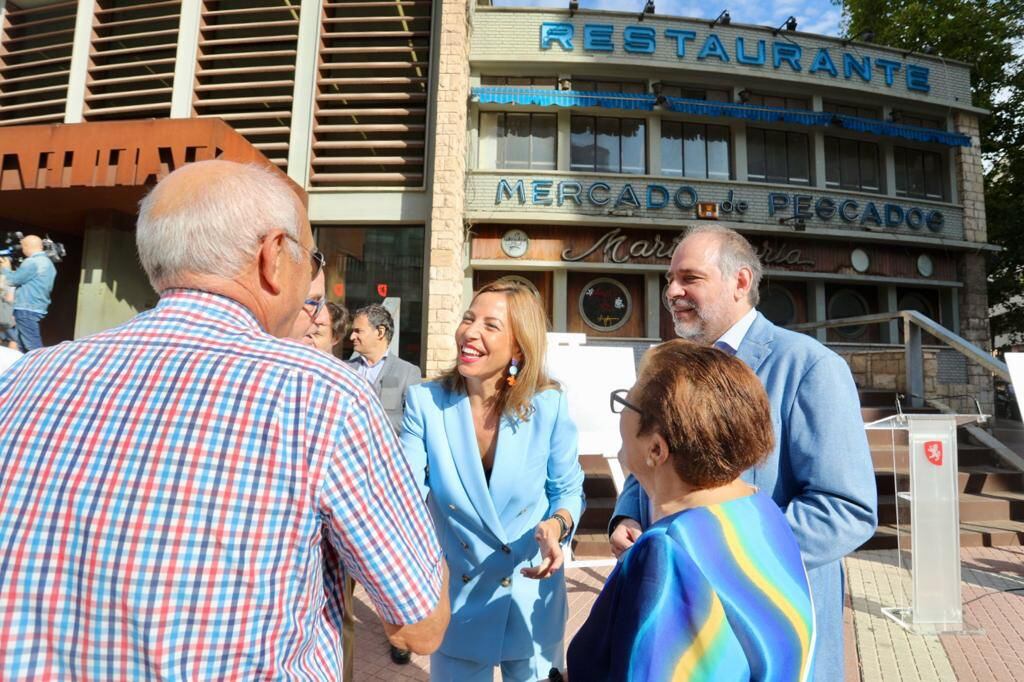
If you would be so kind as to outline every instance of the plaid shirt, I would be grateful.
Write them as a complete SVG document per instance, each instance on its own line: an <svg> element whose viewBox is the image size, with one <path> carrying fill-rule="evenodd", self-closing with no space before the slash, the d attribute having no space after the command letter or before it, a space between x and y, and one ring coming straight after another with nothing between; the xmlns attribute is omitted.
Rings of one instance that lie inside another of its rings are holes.
<svg viewBox="0 0 1024 682"><path fill-rule="evenodd" d="M269 337L245 308L227 298L190 290L166 292L158 306L116 329L32 353L0 379L0 657L1 679L341 679L340 633L326 612L328 593L343 588L338 575L325 584L321 543L324 534L348 573L358 580L386 620L399 625L423 620L439 600L443 560L429 516L384 411L370 389L347 367L311 348Z"/></svg>

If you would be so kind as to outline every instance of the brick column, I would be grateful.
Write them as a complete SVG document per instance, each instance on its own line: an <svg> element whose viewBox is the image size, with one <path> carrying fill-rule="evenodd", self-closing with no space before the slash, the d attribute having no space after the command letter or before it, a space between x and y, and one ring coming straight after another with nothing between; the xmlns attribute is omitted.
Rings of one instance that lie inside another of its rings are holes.
<svg viewBox="0 0 1024 682"><path fill-rule="evenodd" d="M428 259L429 277L426 297L428 306L425 373L429 377L451 366L455 356L454 332L463 306L463 255L465 240L463 221L465 198L467 124L469 85L469 46L468 7L465 0L442 0L440 26L436 33L437 85L434 113L433 153L431 163L431 209L429 230L430 250Z"/></svg>
<svg viewBox="0 0 1024 682"><path fill-rule="evenodd" d="M971 137L972 147L960 148L957 154L956 174L959 196L964 212L964 239L968 241L985 242L987 238L982 165L978 121L974 113L956 112L953 117L956 131ZM971 253L962 256L958 267L960 280L964 285L959 294L961 336L984 350L991 350L985 257L981 254ZM968 362L969 392L977 397L985 411L991 413L994 407L994 397L991 376L977 364ZM954 401L956 408L969 412L974 408L968 401Z"/></svg>

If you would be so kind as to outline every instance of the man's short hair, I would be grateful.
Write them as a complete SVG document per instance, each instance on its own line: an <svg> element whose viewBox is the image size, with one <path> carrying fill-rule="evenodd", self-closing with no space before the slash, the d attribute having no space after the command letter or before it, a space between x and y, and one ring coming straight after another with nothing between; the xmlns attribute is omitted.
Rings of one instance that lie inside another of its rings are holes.
<svg viewBox="0 0 1024 682"><path fill-rule="evenodd" d="M330 316L332 345L337 340L342 340L347 333L350 323L349 314L347 308L340 304L333 302L327 302L326 307Z"/></svg>
<svg viewBox="0 0 1024 682"><path fill-rule="evenodd" d="M202 172L205 164L220 164L219 172L208 172L202 181L167 183L167 178L157 184L141 202L136 234L139 257L153 287L158 291L181 276L192 274L231 278L237 275L257 251L261 239L276 228L289 235L289 251L296 261L304 257L298 243L301 218L298 198L287 181L267 167L216 160L187 164L170 175ZM175 191L182 196L167 195Z"/></svg>
<svg viewBox="0 0 1024 682"><path fill-rule="evenodd" d="M747 240L736 231L714 223L694 225L688 228L685 233L682 241L699 234L709 234L717 236L718 248L718 267L724 276L732 277L743 267L750 269L752 276L748 300L751 305L756 307L759 302L759 289L763 273L763 267L755 250Z"/></svg>
<svg viewBox="0 0 1024 682"><path fill-rule="evenodd" d="M394 324L393 319L389 311L382 304L371 304L357 309L353 315L353 319L358 316L363 315L367 317L368 322L373 329L384 328L386 340L390 343L394 333Z"/></svg>
<svg viewBox="0 0 1024 682"><path fill-rule="evenodd" d="M630 395L640 412L639 435L660 434L667 442L674 469L683 482L698 489L712 488L731 482L743 472L759 463L773 449L774 437L769 401L764 386L751 369L739 359L714 348L675 338L648 351L641 363L639 377Z"/></svg>

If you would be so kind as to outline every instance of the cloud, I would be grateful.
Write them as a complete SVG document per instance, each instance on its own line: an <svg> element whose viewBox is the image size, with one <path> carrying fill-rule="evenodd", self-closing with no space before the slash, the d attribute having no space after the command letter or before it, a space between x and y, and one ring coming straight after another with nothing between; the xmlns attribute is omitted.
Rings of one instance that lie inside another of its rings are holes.
<svg viewBox="0 0 1024 682"><path fill-rule="evenodd" d="M711 20L723 9L729 9L732 20L737 23L777 27L791 15L797 17L799 31L835 36L840 35L841 10L829 0L782 0L772 3L764 3L757 0L718 0L721 6L689 0L656 0L657 13L663 15L695 18ZM647 0L581 0L581 8L634 12L639 13ZM569 1L551 0L493 0L496 6L517 6L566 7Z"/></svg>

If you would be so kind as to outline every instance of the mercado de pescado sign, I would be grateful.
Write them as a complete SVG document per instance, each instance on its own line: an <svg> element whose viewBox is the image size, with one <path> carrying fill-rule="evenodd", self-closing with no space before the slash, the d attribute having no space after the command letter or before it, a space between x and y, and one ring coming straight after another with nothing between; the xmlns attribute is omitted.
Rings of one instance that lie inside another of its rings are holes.
<svg viewBox="0 0 1024 682"><path fill-rule="evenodd" d="M935 233L943 232L945 217L942 211L935 208L878 201L862 198L857 199L798 192L758 191L747 188L726 190L724 198L712 195L704 196L692 185L640 184L626 183L617 188L604 181L582 182L573 180L525 179L498 178L494 202L496 206L513 204L521 206L601 209L609 214L632 215L632 211L644 211L648 218L692 218L699 202L707 201L717 202L720 219L754 222L767 218L769 222L817 221L825 224L836 223L867 228L908 228L915 231L926 229Z"/></svg>
<svg viewBox="0 0 1024 682"><path fill-rule="evenodd" d="M696 31L672 28L666 29L660 34L654 27L637 25L627 26L620 30L612 24L590 23L579 26L566 22L543 22L540 27L540 49L545 50L559 49L568 53L576 52L579 46L587 53L613 53L620 50L631 55L652 55L669 50L679 61L690 60L707 64L733 64L799 73L817 77L869 83L878 77L889 89L900 83L911 93L930 93L930 68L883 57L864 55L854 50L835 50L825 47L805 51L801 45L785 36L769 41L738 36L731 42L714 33L699 36Z"/></svg>

